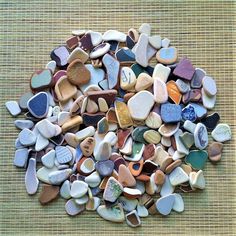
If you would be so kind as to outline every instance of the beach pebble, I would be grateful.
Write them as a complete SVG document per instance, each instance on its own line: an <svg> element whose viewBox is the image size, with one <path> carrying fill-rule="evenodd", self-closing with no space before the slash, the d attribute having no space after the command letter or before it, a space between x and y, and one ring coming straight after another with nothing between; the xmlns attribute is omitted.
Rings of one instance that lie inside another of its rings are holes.
<svg viewBox="0 0 236 236"><path fill-rule="evenodd" d="M216 101L216 95L210 96L208 96L203 88L201 90L202 96L202 100L204 107L210 110L214 108Z"/></svg>
<svg viewBox="0 0 236 236"><path fill-rule="evenodd" d="M170 173L169 178L171 185L176 186L186 182L189 180L188 174L186 174L186 173L181 167L177 167Z"/></svg>
<svg viewBox="0 0 236 236"><path fill-rule="evenodd" d="M64 66L67 64L67 59L69 55L69 53L68 49L64 46L60 46L56 48L51 52L51 56L50 54L52 60L54 60L59 67Z"/></svg>
<svg viewBox="0 0 236 236"><path fill-rule="evenodd" d="M162 48L157 52L156 57L157 61L166 65L172 64L176 62L177 60L177 49L174 47L168 47L166 48Z"/></svg>
<svg viewBox="0 0 236 236"><path fill-rule="evenodd" d="M208 148L208 156L209 160L213 162L214 163L215 163L221 160L223 148L223 144L219 142L214 142L210 144Z"/></svg>
<svg viewBox="0 0 236 236"><path fill-rule="evenodd" d="M131 173L129 169L129 168L122 164L119 167L118 176L119 174L118 181L123 185L121 186L128 187L134 187L136 185L136 181L135 179Z"/></svg>
<svg viewBox="0 0 236 236"><path fill-rule="evenodd" d="M21 112L21 108L20 108L18 103L15 101L9 101L5 103L5 105L7 109L12 116L16 116L20 114Z"/></svg>
<svg viewBox="0 0 236 236"><path fill-rule="evenodd" d="M153 82L153 78L147 74L145 73L140 73L138 77L135 85L135 89L137 92L147 89L151 86L152 86Z"/></svg>
<svg viewBox="0 0 236 236"><path fill-rule="evenodd" d="M115 222L124 222L125 218L124 212L122 207L121 204L117 204L117 205L110 207L112 208L108 208L104 205L100 205L97 209L97 213L99 214L99 216L108 221Z"/></svg>
<svg viewBox="0 0 236 236"><path fill-rule="evenodd" d="M13 162L16 167L18 167L25 168L27 164L29 154L29 150L26 148L19 148L21 149L17 149L15 152L14 160Z"/></svg>
<svg viewBox="0 0 236 236"><path fill-rule="evenodd" d="M89 55L91 59L97 58L102 56L107 53L110 49L110 44L108 43L104 43L100 44L94 48L93 49L90 53L90 55Z"/></svg>
<svg viewBox="0 0 236 236"><path fill-rule="evenodd" d="M146 23L144 23L139 27L139 31L138 29L139 33L144 33L148 35L149 37L151 32L151 28L150 24Z"/></svg>
<svg viewBox="0 0 236 236"><path fill-rule="evenodd" d="M130 112L132 118L136 120L145 120L154 104L154 97L150 92L146 91L141 91L137 93L134 96L129 99L128 104L128 108ZM139 109L139 107L142 102L143 106L143 109Z"/></svg>
<svg viewBox="0 0 236 236"><path fill-rule="evenodd" d="M75 201L75 199L70 199L66 202L65 207L66 213L71 216L73 216L77 215L85 210L85 205L78 205Z"/></svg>
<svg viewBox="0 0 236 236"><path fill-rule="evenodd" d="M141 33L138 40L137 44L135 46L135 59L138 64L144 67L147 67L148 65L148 59L147 50L149 41L148 36L147 34L143 33ZM133 50L134 52L134 47Z"/></svg>
<svg viewBox="0 0 236 236"><path fill-rule="evenodd" d="M54 186L45 184L42 186L42 190L39 197L39 202L43 205L47 204L55 199L56 199L59 194L59 190L60 190L59 186Z"/></svg>
<svg viewBox="0 0 236 236"><path fill-rule="evenodd" d="M190 165L193 169L198 170L203 169L206 163L208 157L208 153L206 151L200 150L193 150L191 151L190 151L188 155L185 158L185 160L186 164Z"/></svg>
<svg viewBox="0 0 236 236"><path fill-rule="evenodd" d="M49 181L52 185L59 185L64 181L71 175L72 171L71 169L64 169L62 170L54 171L50 173L49 173L48 177Z"/></svg>
<svg viewBox="0 0 236 236"><path fill-rule="evenodd" d="M226 124L221 123L219 124L218 124L212 132L211 135L215 141L220 142L224 142L230 140L231 140L231 135L232 137L230 126Z"/></svg>
<svg viewBox="0 0 236 236"><path fill-rule="evenodd" d="M110 176L112 174L114 167L114 162L110 160L106 160L104 161L100 161L96 162L95 167L98 172L101 176Z"/></svg>
<svg viewBox="0 0 236 236"><path fill-rule="evenodd" d="M179 213L184 211L184 203L183 199L181 195L177 193L172 194L174 195L175 199L174 204L172 209L177 212L179 212Z"/></svg>
<svg viewBox="0 0 236 236"><path fill-rule="evenodd" d="M71 184L71 186L70 193L71 197L75 198L79 198L83 196L87 193L88 189L88 184L82 181L78 180L77 180L75 181Z"/></svg>
<svg viewBox="0 0 236 236"><path fill-rule="evenodd" d="M148 116L145 121L146 126L150 127L148 128L156 129L160 127L162 123L162 121L160 115L154 112L150 112Z"/></svg>
<svg viewBox="0 0 236 236"><path fill-rule="evenodd" d="M160 78L158 79L162 80L165 84L170 74L171 70L169 67L165 66L160 63L159 63L155 66L152 76L154 79L155 81L155 78Z"/></svg>
<svg viewBox="0 0 236 236"><path fill-rule="evenodd" d="M206 73L203 69L197 68L195 68L195 71L191 81L191 87L194 88L201 88L202 86L202 81L206 74Z"/></svg>
<svg viewBox="0 0 236 236"><path fill-rule="evenodd" d="M25 128L19 133L19 137L18 135L20 143L25 146L30 146L36 143L36 138L37 138L34 133L30 130L26 128Z"/></svg>
<svg viewBox="0 0 236 236"><path fill-rule="evenodd" d="M60 196L65 199L70 199L71 197L70 191L71 185L69 180L65 180L62 185L60 189Z"/></svg>
<svg viewBox="0 0 236 236"><path fill-rule="evenodd" d="M172 194L159 198L156 202L156 208L159 213L165 216L170 214L174 204L175 200L175 196Z"/></svg>
<svg viewBox="0 0 236 236"><path fill-rule="evenodd" d="M41 158L42 162L43 165L48 168L52 168L54 166L56 154L56 151L52 149L52 150L47 153Z"/></svg>
<svg viewBox="0 0 236 236"><path fill-rule="evenodd" d="M37 191L39 183L39 181L36 174L36 159L30 157L27 169L25 175L25 185L27 193L31 195L35 194Z"/></svg>
<svg viewBox="0 0 236 236"><path fill-rule="evenodd" d="M173 104L167 103L161 105L161 117L163 121L163 122L168 123L176 123L180 121L181 119L181 107L182 106Z"/></svg>
<svg viewBox="0 0 236 236"><path fill-rule="evenodd" d="M202 80L202 85L204 90L208 96L212 96L216 95L217 91L217 89L215 81L212 77L208 76L204 76Z"/></svg>
<svg viewBox="0 0 236 236"><path fill-rule="evenodd" d="M15 120L14 123L17 128L23 130L24 128L31 129L34 125L34 123L30 120Z"/></svg>
<svg viewBox="0 0 236 236"><path fill-rule="evenodd" d="M38 91L43 90L43 89L52 87L53 80L52 75L52 71L49 69L43 69L45 70L40 70L33 73L31 77L30 84L30 86L33 91Z"/></svg>
<svg viewBox="0 0 236 236"><path fill-rule="evenodd" d="M197 188L198 189L205 189L205 179L203 173L203 172L204 171L200 170L197 172L191 172L189 176L189 181L190 185L193 189Z"/></svg>
<svg viewBox="0 0 236 236"><path fill-rule="evenodd" d="M104 200L111 202L115 202L122 193L123 192L123 188L121 184L113 177L110 177L107 182L103 195Z"/></svg>
<svg viewBox="0 0 236 236"><path fill-rule="evenodd" d="M192 64L190 60L186 58L182 58L184 59L181 59L179 63L177 65L173 72L173 74L183 79L188 80L192 80L192 78L195 72L195 69Z"/></svg>
<svg viewBox="0 0 236 236"><path fill-rule="evenodd" d="M56 146L55 150L56 160L57 160L59 164L65 164L71 161L72 157L72 153L71 152L67 147L61 146Z"/></svg>
<svg viewBox="0 0 236 236"><path fill-rule="evenodd" d="M109 30L105 32L102 36L103 41L112 41L125 42L126 40L126 35L123 33L119 31L115 30Z"/></svg>

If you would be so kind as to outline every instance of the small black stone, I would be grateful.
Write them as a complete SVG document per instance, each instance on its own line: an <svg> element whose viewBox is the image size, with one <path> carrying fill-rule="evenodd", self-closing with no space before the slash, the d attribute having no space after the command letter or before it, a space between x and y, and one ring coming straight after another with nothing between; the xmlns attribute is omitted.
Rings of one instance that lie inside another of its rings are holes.
<svg viewBox="0 0 236 236"><path fill-rule="evenodd" d="M218 123L220 119L220 118L219 114L215 112L215 113L209 115L201 120L201 124L202 122L206 127L208 131L210 131L214 130L214 129Z"/></svg>

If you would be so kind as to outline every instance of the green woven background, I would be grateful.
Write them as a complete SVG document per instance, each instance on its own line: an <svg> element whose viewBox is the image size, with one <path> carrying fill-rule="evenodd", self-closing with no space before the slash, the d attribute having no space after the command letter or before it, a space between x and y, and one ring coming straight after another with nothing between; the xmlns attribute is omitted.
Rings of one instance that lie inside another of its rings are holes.
<svg viewBox="0 0 236 236"><path fill-rule="evenodd" d="M10 117L3 104L8 100L17 100L21 94L29 89L28 82L31 74L35 69L43 68L49 59L49 54L52 49L65 41L73 29L90 29L103 32L109 29L116 29L126 32L131 27L138 28L142 22L146 22L152 24L152 33L171 39L171 43L179 49L180 56L187 55L195 65L204 69L217 80L219 90L215 110L220 112L222 122L229 123L235 137L236 80L235 73L236 66L235 1L182 1L178 0L166 1L150 0L146 1L130 0L115 1L107 0L99 1L85 0L81 1L77 0L58 1L46 0L0 0L0 86L1 106L0 129L0 235L7 235L121 235L236 235L236 184L235 139L224 145L223 159L216 167L208 162L204 172L208 187L202 192L186 194L184 196L186 210L183 214L172 213L169 217L151 216L142 220L142 227L135 229L130 228L124 224L114 224L103 220L94 212L85 212L74 218L67 216L64 210L64 200L60 199L45 207L41 206L38 202L38 195L31 197L26 194L24 184L24 170L16 169L12 164L14 153L14 141L17 136L17 131L13 123L14 119Z"/></svg>

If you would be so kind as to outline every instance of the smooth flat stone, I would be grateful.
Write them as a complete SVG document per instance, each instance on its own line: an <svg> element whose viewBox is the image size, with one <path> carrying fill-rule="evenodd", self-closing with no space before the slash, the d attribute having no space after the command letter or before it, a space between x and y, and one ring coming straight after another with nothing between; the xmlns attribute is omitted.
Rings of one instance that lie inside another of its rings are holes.
<svg viewBox="0 0 236 236"><path fill-rule="evenodd" d="M119 31L115 30L109 30L105 32L102 36L103 41L108 41L112 40L120 42L125 42L126 40L126 34L123 33Z"/></svg>
<svg viewBox="0 0 236 236"><path fill-rule="evenodd" d="M114 162L110 160L106 160L104 161L100 161L96 162L95 167L98 173L102 176L110 176L112 174L114 167Z"/></svg>
<svg viewBox="0 0 236 236"><path fill-rule="evenodd" d="M135 55L136 62L140 65L144 67L147 67L148 65L148 59L147 50L149 41L148 36L147 34L143 33L141 33L139 37L138 41L135 48L135 52L134 52L134 48L132 49Z"/></svg>
<svg viewBox="0 0 236 236"><path fill-rule="evenodd" d="M27 104L28 109L31 114L35 117L39 118L43 118L47 115L49 106L48 96L47 93L43 92L39 92L41 93L38 93L31 98L29 100Z"/></svg>
<svg viewBox="0 0 236 236"><path fill-rule="evenodd" d="M208 144L208 135L207 130L205 125L201 123L198 123L194 131L194 138L195 146L201 150L206 148Z"/></svg>
<svg viewBox="0 0 236 236"><path fill-rule="evenodd" d="M71 185L70 195L74 198L79 198L83 196L87 193L88 189L88 184L82 181L78 180L74 181Z"/></svg>
<svg viewBox="0 0 236 236"><path fill-rule="evenodd" d="M56 153L55 150L52 150L47 153L41 158L42 162L43 165L48 168L52 168L54 165Z"/></svg>
<svg viewBox="0 0 236 236"><path fill-rule="evenodd" d="M17 149L15 152L14 160L13 162L16 167L18 167L25 168L27 164L29 153L28 149L26 148L19 148L21 149Z"/></svg>
<svg viewBox="0 0 236 236"><path fill-rule="evenodd" d="M80 38L79 45L83 50L88 51L92 50L93 46L90 32L88 32L85 34Z"/></svg>
<svg viewBox="0 0 236 236"><path fill-rule="evenodd" d="M175 124L171 124L172 123L168 124L162 124L158 130L158 131L162 136L166 137L170 137L176 133L178 131L180 123L179 125L179 123Z"/></svg>
<svg viewBox="0 0 236 236"><path fill-rule="evenodd" d="M218 124L212 132L211 135L215 141L220 142L224 142L230 140L231 140L232 136L230 126L226 124L225 124L222 123Z"/></svg>
<svg viewBox="0 0 236 236"><path fill-rule="evenodd" d="M85 205L78 205L75 201L75 199L71 199L67 201L65 205L65 209L67 214L71 216L73 216L77 215L85 210Z"/></svg>
<svg viewBox="0 0 236 236"><path fill-rule="evenodd" d="M154 177L154 181L156 185L163 185L165 181L165 175L163 171L159 170L158 169L155 173Z"/></svg>
<svg viewBox="0 0 236 236"><path fill-rule="evenodd" d="M208 96L215 96L217 92L216 82L215 81L212 77L208 76L204 76L202 80L202 85L204 90Z"/></svg>
<svg viewBox="0 0 236 236"><path fill-rule="evenodd" d="M177 58L177 49L174 47L170 47L166 48L162 48L157 52L156 57L158 61L159 62L166 65L172 64L176 62Z"/></svg>
<svg viewBox="0 0 236 236"><path fill-rule="evenodd" d="M49 182L53 185L59 185L63 182L71 175L72 171L71 169L64 169L62 170L54 171L49 174L48 176Z"/></svg>
<svg viewBox="0 0 236 236"><path fill-rule="evenodd" d="M125 194L123 195L129 199L134 199L139 198L142 194L140 190L136 188L135 190L135 188L131 188L125 187L124 190L123 194Z"/></svg>
<svg viewBox="0 0 236 236"><path fill-rule="evenodd" d="M98 106L93 100L89 99L87 99L86 110L88 113L94 113L98 112Z"/></svg>
<svg viewBox="0 0 236 236"><path fill-rule="evenodd" d="M146 131L150 129L144 126L139 126L135 128L132 132L132 137L134 141L146 144L146 142L143 136Z"/></svg>
<svg viewBox="0 0 236 236"><path fill-rule="evenodd" d="M71 198L70 191L70 182L69 180L65 180L60 189L60 196L65 199L69 199Z"/></svg>
<svg viewBox="0 0 236 236"><path fill-rule="evenodd" d="M146 126L150 127L148 128L156 129L160 127L162 123L162 121L160 115L154 112L150 112L146 120L145 121Z"/></svg>
<svg viewBox="0 0 236 236"><path fill-rule="evenodd" d="M133 70L128 67L123 67L121 68L120 77L120 86L122 89L127 90L134 88L134 87L136 83L136 76L133 71Z"/></svg>
<svg viewBox="0 0 236 236"><path fill-rule="evenodd" d="M123 192L123 188L121 184L113 177L111 177L109 178L104 191L103 196L104 200L111 202L115 202L122 193Z"/></svg>
<svg viewBox="0 0 236 236"><path fill-rule="evenodd" d="M88 137L84 139L80 144L80 148L84 156L88 157L91 156L94 150L95 144L95 139L92 137Z"/></svg>
<svg viewBox="0 0 236 236"><path fill-rule="evenodd" d="M85 63L89 58L88 52L87 54L83 49L79 48L81 47L76 47L70 54L67 60L68 62L69 63L70 63L75 60L79 59L82 63Z"/></svg>
<svg viewBox="0 0 236 236"><path fill-rule="evenodd" d="M27 109L27 104L29 99L35 95L30 91L31 92L27 92L22 95L19 100L19 105L22 110L27 110L28 108Z"/></svg>
<svg viewBox="0 0 236 236"><path fill-rule="evenodd" d="M175 199L174 204L172 209L177 212L179 212L179 213L184 211L184 203L183 199L181 195L177 193L172 194L174 195Z"/></svg>
<svg viewBox="0 0 236 236"><path fill-rule="evenodd" d="M203 169L207 160L208 156L207 152L202 150L192 150L194 151L190 151L188 155L185 158L185 160L186 164L190 165L192 168L198 170Z"/></svg>
<svg viewBox="0 0 236 236"><path fill-rule="evenodd" d="M146 217L150 214L149 213L146 207L142 205L138 204L137 207L137 213L139 216L140 217Z"/></svg>
<svg viewBox="0 0 236 236"><path fill-rule="evenodd" d="M37 191L39 183L39 181L36 174L36 159L30 157L27 169L25 175L25 185L27 193L31 195L35 194Z"/></svg>
<svg viewBox="0 0 236 236"><path fill-rule="evenodd" d="M16 116L20 114L21 112L21 110L18 103L15 101L9 101L5 103L5 105L7 109L12 116Z"/></svg>
<svg viewBox="0 0 236 236"><path fill-rule="evenodd" d="M39 202L43 205L47 204L55 199L56 199L59 194L59 192L60 188L58 186L54 186L45 184L42 187L42 189L41 193L39 197Z"/></svg>
<svg viewBox="0 0 236 236"><path fill-rule="evenodd" d="M106 117L102 118L97 124L97 130L99 134L105 134L107 133L109 128L109 124L106 118Z"/></svg>
<svg viewBox="0 0 236 236"><path fill-rule="evenodd" d="M161 45L163 48L168 48L170 44L170 40L168 38L164 38L163 40L162 38Z"/></svg>
<svg viewBox="0 0 236 236"><path fill-rule="evenodd" d="M91 38L91 39L93 46L95 46L99 45L102 41L102 34L100 32L90 31L89 31Z"/></svg>
<svg viewBox="0 0 236 236"><path fill-rule="evenodd" d="M90 78L91 77L90 72L85 66L79 59L77 59L72 62L71 62L67 68L67 77L68 81L77 86L84 85L82 84L86 84L89 82Z"/></svg>
<svg viewBox="0 0 236 236"><path fill-rule="evenodd" d="M100 198L96 197L91 197L93 198L89 198L87 203L86 204L86 210L90 211L94 211L98 208L101 203L101 202Z"/></svg>
<svg viewBox="0 0 236 236"><path fill-rule="evenodd" d="M125 218L124 212L122 207L121 204L117 204L117 205L110 207L112 208L108 208L104 205L100 205L97 209L97 213L99 214L99 216L106 220L114 222L124 222Z"/></svg>
<svg viewBox="0 0 236 236"><path fill-rule="evenodd" d="M152 94L150 92L146 91L141 91L137 93L134 96L129 99L128 104L128 108L130 112L132 118L136 120L145 120L154 104L154 98ZM140 104L142 104L143 108L142 109L138 109L140 108Z"/></svg>
<svg viewBox="0 0 236 236"><path fill-rule="evenodd" d="M155 66L152 76L154 79L155 81L155 78L160 78L158 79L162 80L165 84L170 74L171 70L170 68L159 63Z"/></svg>
<svg viewBox="0 0 236 236"><path fill-rule="evenodd" d="M36 143L36 137L34 133L30 130L26 128L25 128L19 133L19 137L18 135L20 143L25 146L30 146Z"/></svg>
<svg viewBox="0 0 236 236"><path fill-rule="evenodd" d="M123 185L121 186L128 187L134 187L136 185L136 181L132 174L131 173L129 169L129 168L122 164L119 166L118 177L118 181Z"/></svg>
<svg viewBox="0 0 236 236"><path fill-rule="evenodd" d="M94 151L94 156L97 161L108 160L111 155L112 151L111 149L111 145L110 143L106 141L101 141L103 142L99 143L98 149L95 153Z"/></svg>
<svg viewBox="0 0 236 236"><path fill-rule="evenodd" d="M30 84L31 89L34 90L38 91L43 90L43 89L52 87L53 81L52 77L52 73L50 69L43 69L45 70L40 70L33 73L31 77Z"/></svg>
<svg viewBox="0 0 236 236"><path fill-rule="evenodd" d="M214 113L213 113L202 119L201 122L202 123L205 125L208 131L213 131L217 125L220 119L220 117L218 113L216 112Z"/></svg>
<svg viewBox="0 0 236 236"><path fill-rule="evenodd" d="M67 63L67 59L69 55L69 53L68 49L64 46L60 46L56 48L51 52L50 56L51 58L51 59L55 61L57 65L57 66L61 67L66 65Z"/></svg>
<svg viewBox="0 0 236 236"><path fill-rule="evenodd" d="M134 210L132 211L127 214L126 214L125 218L126 216L126 221L127 225L129 225L131 227L137 227L141 225L141 221L138 214L136 210Z"/></svg>
<svg viewBox="0 0 236 236"><path fill-rule="evenodd" d="M183 133L180 128L174 135L176 146L177 151L180 153L187 155L189 154L189 149L187 148L186 147L182 142L180 138L180 135L184 134Z"/></svg>
<svg viewBox="0 0 236 236"><path fill-rule="evenodd" d="M223 144L219 142L214 142L210 144L208 148L208 156L209 160L213 162L214 163L215 163L221 160L222 153L223 149Z"/></svg>
<svg viewBox="0 0 236 236"><path fill-rule="evenodd" d="M169 179L169 175L166 175L165 177L165 181L163 185L162 186L160 194L162 197L167 196L173 193L175 189L175 186L172 186Z"/></svg>
<svg viewBox="0 0 236 236"><path fill-rule="evenodd" d="M105 136L103 140L105 142L107 142L111 144L111 146L113 146L117 143L118 139L116 135L116 133L109 131L111 132L108 132Z"/></svg>
<svg viewBox="0 0 236 236"><path fill-rule="evenodd" d="M84 123L83 122L83 118L82 117L77 115L78 116L74 116L69 120L64 123L61 128L63 132L65 132L72 129L76 127L79 128L80 124Z"/></svg>
<svg viewBox="0 0 236 236"><path fill-rule="evenodd" d="M148 89L151 85L152 87L153 82L153 78L147 74L146 73L142 73L138 75L137 81L135 86L135 90L139 92L140 91Z"/></svg>
<svg viewBox="0 0 236 236"><path fill-rule="evenodd" d="M135 62L135 55L133 51L127 48L119 48L121 49L117 50L115 54L116 58L120 63L125 64L130 64Z"/></svg>
<svg viewBox="0 0 236 236"><path fill-rule="evenodd" d="M194 109L195 112L198 119L202 119L205 115L206 117L207 111L207 109L203 106L199 104L195 103L190 103L190 104Z"/></svg>
<svg viewBox="0 0 236 236"><path fill-rule="evenodd" d="M191 81L191 87L194 88L201 88L202 86L202 80L206 74L206 73L203 69L197 68L195 68L195 71L193 77Z"/></svg>
<svg viewBox="0 0 236 236"><path fill-rule="evenodd" d="M113 89L117 84L118 83L118 79L120 64L117 60L110 55L109 54L105 54L102 59L102 61L106 69L107 76L109 89Z"/></svg>
<svg viewBox="0 0 236 236"><path fill-rule="evenodd" d="M161 105L161 117L163 121L163 122L168 123L175 123L180 121L181 119L181 107L182 106L173 104L167 103Z"/></svg>
<svg viewBox="0 0 236 236"><path fill-rule="evenodd" d="M77 90L76 86L72 85L69 81L66 76L62 76L57 82L55 86L55 92L59 101L61 102L65 102L69 100L71 98L75 96L77 92Z"/></svg>
<svg viewBox="0 0 236 236"><path fill-rule="evenodd" d="M90 53L90 55L89 55L91 59L94 59L102 56L107 53L110 49L110 44L108 43L104 43L100 44L94 48L93 49Z"/></svg>
<svg viewBox="0 0 236 236"><path fill-rule="evenodd" d="M66 147L62 146L56 146L55 150L56 158L59 164L64 164L70 162L72 159L72 154L70 150Z"/></svg>
<svg viewBox="0 0 236 236"><path fill-rule="evenodd" d="M195 122L197 118L197 115L194 108L191 104L188 104L187 106L182 109L182 117L183 121L188 120L192 122Z"/></svg>
<svg viewBox="0 0 236 236"><path fill-rule="evenodd" d="M187 149L191 148L194 143L194 138L193 134L192 134L188 132L184 132L183 134L179 135L179 137L181 141Z"/></svg>
<svg viewBox="0 0 236 236"><path fill-rule="evenodd" d="M149 37L151 33L151 28L150 24L146 23L143 23L139 28L139 30L138 28L139 33L144 33L148 35Z"/></svg>
<svg viewBox="0 0 236 236"><path fill-rule="evenodd" d="M57 131L56 132L56 128L55 125L50 122L49 120L45 119L44 119L40 121L36 124L36 126L41 135L48 139L53 137L55 136Z"/></svg>
<svg viewBox="0 0 236 236"><path fill-rule="evenodd" d="M187 119L184 123L183 128L193 134L194 134L195 128L196 128L196 124L188 120Z"/></svg>
<svg viewBox="0 0 236 236"><path fill-rule="evenodd" d="M154 98L155 102L160 103L158 104L166 103L168 99L168 93L166 84L162 80L157 77L154 80L153 90L154 92Z"/></svg>
<svg viewBox="0 0 236 236"><path fill-rule="evenodd" d="M40 134L38 134L35 145L35 149L37 152L42 150L48 146L49 144L49 140L45 138L45 137Z"/></svg>
<svg viewBox="0 0 236 236"><path fill-rule="evenodd" d="M98 104L100 113L101 112L107 112L109 108L107 103L105 99L103 98L98 98Z"/></svg>
<svg viewBox="0 0 236 236"><path fill-rule="evenodd" d="M177 86L175 81L172 80L170 81L166 84L166 86L169 98L176 104L179 104L181 100L182 96L181 92L179 91L178 86Z"/></svg>
<svg viewBox="0 0 236 236"><path fill-rule="evenodd" d="M15 120L14 123L17 128L23 130L24 128L31 129L34 125L34 123L30 120Z"/></svg>
<svg viewBox="0 0 236 236"><path fill-rule="evenodd" d="M118 201L122 206L124 210L129 212L134 210L136 207L138 203L137 199L129 199L123 196L120 196L118 199Z"/></svg>
<svg viewBox="0 0 236 236"><path fill-rule="evenodd" d="M159 213L165 216L170 214L174 204L175 200L175 196L172 194L159 198L156 202L156 208Z"/></svg>
<svg viewBox="0 0 236 236"><path fill-rule="evenodd" d="M171 185L176 186L186 182L189 180L188 174L180 167L177 167L170 173L169 178Z"/></svg>
<svg viewBox="0 0 236 236"><path fill-rule="evenodd" d="M37 178L41 181L48 184L51 184L49 180L49 174L58 170L56 166L53 166L53 168L40 167L42 168L38 169L37 174Z"/></svg>
<svg viewBox="0 0 236 236"><path fill-rule="evenodd" d="M76 198L75 200L76 204L81 205L86 204L87 203L89 199L87 195L85 195L80 198Z"/></svg>
<svg viewBox="0 0 236 236"><path fill-rule="evenodd" d="M115 111L118 122L120 127L122 128L126 128L132 125L133 123L131 116L129 107L123 102L115 101Z"/></svg>
<svg viewBox="0 0 236 236"><path fill-rule="evenodd" d="M180 79L177 79L176 81L176 85L181 93L183 94L188 92L190 89L190 84Z"/></svg>
<svg viewBox="0 0 236 236"><path fill-rule="evenodd" d="M211 97L207 95L204 89L202 87L201 93L202 91L202 101L205 108L209 109L213 109L215 105L216 99L216 95L212 96Z"/></svg>
<svg viewBox="0 0 236 236"><path fill-rule="evenodd" d="M76 136L80 141L83 140L88 137L92 137L95 133L95 128L92 126L88 126L90 127L87 127L81 130L76 133Z"/></svg>
<svg viewBox="0 0 236 236"><path fill-rule="evenodd" d="M149 39L149 44L156 49L160 49L161 47L161 37L158 35L153 35L155 36L150 36Z"/></svg>
<svg viewBox="0 0 236 236"><path fill-rule="evenodd" d="M195 69L192 64L190 60L186 58L182 58L184 59L181 59L179 63L177 65L173 72L173 74L183 79L191 81L195 72Z"/></svg>
<svg viewBox="0 0 236 236"><path fill-rule="evenodd" d="M144 132L143 136L144 138L147 143L156 144L160 143L161 139L161 135L159 134L160 133L154 130L148 130Z"/></svg>
<svg viewBox="0 0 236 236"><path fill-rule="evenodd" d="M198 189L205 189L205 179L203 173L202 169L201 171L200 169L197 173L195 172L191 172L189 178L190 185L193 189L197 188Z"/></svg>

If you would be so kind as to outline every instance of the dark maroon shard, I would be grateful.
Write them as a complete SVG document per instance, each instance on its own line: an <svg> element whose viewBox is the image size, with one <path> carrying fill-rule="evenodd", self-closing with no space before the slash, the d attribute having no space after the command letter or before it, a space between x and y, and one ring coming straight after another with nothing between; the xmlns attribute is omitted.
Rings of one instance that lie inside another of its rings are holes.
<svg viewBox="0 0 236 236"><path fill-rule="evenodd" d="M190 81L192 78L194 74L195 70L195 69L192 64L190 60L186 58L182 58L184 59L181 59L179 63L177 65L173 72L173 74L183 79L188 80Z"/></svg>

